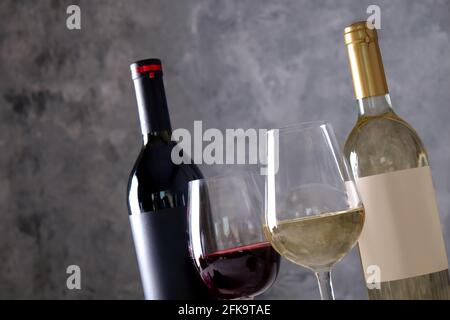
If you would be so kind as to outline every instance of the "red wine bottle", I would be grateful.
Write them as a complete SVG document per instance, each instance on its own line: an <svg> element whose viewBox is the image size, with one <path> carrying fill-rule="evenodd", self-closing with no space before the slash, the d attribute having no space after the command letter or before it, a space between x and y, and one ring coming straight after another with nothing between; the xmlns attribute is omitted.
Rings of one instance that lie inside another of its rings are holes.
<svg viewBox="0 0 450 320"><path fill-rule="evenodd" d="M171 140L171 126L163 82L161 61L157 59L147 59L130 64L136 93L140 122L143 138L143 146L130 175L128 186L128 207L134 242L145 298L154 300L195 299L208 298L207 290L193 264L188 251L187 218L186 206L188 181L202 178L201 173L195 165L185 163L177 165L172 162L171 155L173 148L177 148L176 144Z"/></svg>

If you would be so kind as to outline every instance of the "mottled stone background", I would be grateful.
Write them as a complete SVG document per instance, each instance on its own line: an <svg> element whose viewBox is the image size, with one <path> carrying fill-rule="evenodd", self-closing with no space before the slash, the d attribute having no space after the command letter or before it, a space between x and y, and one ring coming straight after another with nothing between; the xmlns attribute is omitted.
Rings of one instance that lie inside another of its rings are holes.
<svg viewBox="0 0 450 320"><path fill-rule="evenodd" d="M355 20L365 18L368 4L379 4L382 9L381 47L395 110L413 125L422 136L430 154L447 247L450 250L450 1L319 1L315 0L269 1L215 1L209 0L175 1L44 1L1 0L0 8L0 298L115 299L143 298L127 216L125 189L128 175L141 144L135 99L128 66L133 60L150 57L161 57L165 65L165 80L173 127L191 128L194 120L203 120L205 128L274 127L302 121L324 119L332 121L339 137L343 140L355 121L356 110L342 34L344 26ZM285 299L315 299L319 297L315 279L311 273L285 262L276 285L263 297ZM366 298L357 253L353 253L335 267L334 282L337 299ZM73 3L80 4L82 13L82 31L69 31L66 27L66 7ZM77 263L82 269L82 291L66 290L66 266Z"/></svg>

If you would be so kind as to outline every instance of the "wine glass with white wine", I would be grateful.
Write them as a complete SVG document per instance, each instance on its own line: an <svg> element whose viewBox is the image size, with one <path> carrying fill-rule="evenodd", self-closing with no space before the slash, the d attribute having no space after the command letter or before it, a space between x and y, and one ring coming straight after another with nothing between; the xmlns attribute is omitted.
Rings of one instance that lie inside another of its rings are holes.
<svg viewBox="0 0 450 320"><path fill-rule="evenodd" d="M332 127L327 122L308 122L280 129L268 130L267 135L267 161L265 219L264 229L266 236L276 250L285 258L314 272L318 280L322 300L335 299L331 281L331 267L347 254L356 243L361 233L364 222L364 208L357 192L352 174L336 140Z"/></svg>

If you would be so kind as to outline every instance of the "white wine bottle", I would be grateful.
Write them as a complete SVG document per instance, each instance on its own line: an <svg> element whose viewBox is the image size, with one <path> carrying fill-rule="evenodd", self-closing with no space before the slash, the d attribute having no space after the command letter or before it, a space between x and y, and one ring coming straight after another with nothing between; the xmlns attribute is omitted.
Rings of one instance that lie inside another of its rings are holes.
<svg viewBox="0 0 450 320"><path fill-rule="evenodd" d="M346 140L344 151L350 164L365 207L366 217L364 228L358 242L362 265L368 286L369 299L450 299L448 263L426 150L414 129L393 111L383 67L376 30L363 21L355 23L345 28L344 35L359 113L356 124Z"/></svg>

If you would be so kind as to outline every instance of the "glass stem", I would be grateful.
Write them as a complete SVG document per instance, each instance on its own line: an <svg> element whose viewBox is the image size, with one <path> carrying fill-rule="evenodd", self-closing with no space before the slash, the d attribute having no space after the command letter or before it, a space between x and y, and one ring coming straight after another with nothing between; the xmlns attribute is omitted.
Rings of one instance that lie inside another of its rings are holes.
<svg viewBox="0 0 450 320"><path fill-rule="evenodd" d="M318 281L321 298L323 300L335 300L334 295L331 278L331 271L329 270L325 270L323 271L319 271L315 272L316 277Z"/></svg>

